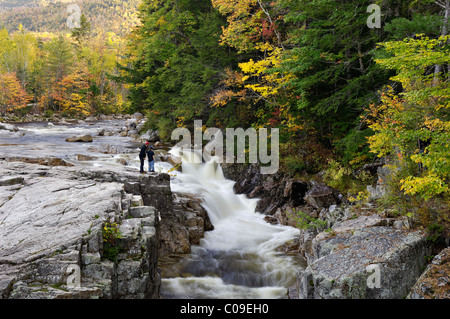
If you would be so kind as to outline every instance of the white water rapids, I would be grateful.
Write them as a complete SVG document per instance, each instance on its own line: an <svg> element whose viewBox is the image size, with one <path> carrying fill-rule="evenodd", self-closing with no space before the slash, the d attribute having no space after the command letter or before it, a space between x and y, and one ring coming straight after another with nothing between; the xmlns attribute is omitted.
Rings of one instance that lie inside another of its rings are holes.
<svg viewBox="0 0 450 319"><path fill-rule="evenodd" d="M161 293L163 298L217 298L222 299L241 298L287 298L287 288L295 283L295 277L302 266L300 260L277 250L280 246L293 239L299 234L299 230L288 226L273 225L266 222L263 215L255 211L257 200L248 198L244 195L236 195L233 190L234 182L224 178L221 166L213 159L206 163L197 164L191 159L198 154L189 153L182 156L182 172L172 179L171 186L173 192L190 193L200 195L204 201L204 206L214 227L213 231L206 232L199 246L193 246L191 254L176 265L181 276L170 278L163 278ZM178 154L173 149L171 153Z"/></svg>

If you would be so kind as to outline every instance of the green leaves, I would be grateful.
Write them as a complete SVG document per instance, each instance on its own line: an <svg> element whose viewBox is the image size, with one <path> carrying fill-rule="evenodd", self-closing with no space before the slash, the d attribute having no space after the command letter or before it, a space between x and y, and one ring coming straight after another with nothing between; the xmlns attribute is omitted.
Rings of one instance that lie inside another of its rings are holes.
<svg viewBox="0 0 450 319"><path fill-rule="evenodd" d="M193 123L193 119L200 118L207 119L210 110L208 100L219 80L226 65L233 64L234 53L226 48L219 45L221 28L224 20L212 7L211 3L207 0L197 1L167 1L144 1L141 10L142 25L131 40L133 69L129 73L138 74L140 78L136 79L135 98L131 101L142 109L142 102L152 118L151 122L155 124L160 131L169 133L179 122ZM146 101L141 101L144 94Z"/></svg>
<svg viewBox="0 0 450 319"><path fill-rule="evenodd" d="M419 36L414 39L407 39L383 43L382 46L393 56L377 60L382 67L396 70L397 74L391 79L399 82L405 91L397 95L391 90L382 96L382 105L372 107L371 113L374 119L370 126L376 133L368 139L371 150L379 156L393 155L396 160L393 165L399 170L413 163L418 164L419 169L416 174L411 174L400 181L401 187L405 194L418 195L427 200L439 194L449 192L448 180L450 176L450 147L448 143L450 136L450 123L448 119L448 111L450 107L450 93L447 75L433 72L435 65L450 63L450 52L446 44L450 37L446 36L433 39L423 36Z"/></svg>

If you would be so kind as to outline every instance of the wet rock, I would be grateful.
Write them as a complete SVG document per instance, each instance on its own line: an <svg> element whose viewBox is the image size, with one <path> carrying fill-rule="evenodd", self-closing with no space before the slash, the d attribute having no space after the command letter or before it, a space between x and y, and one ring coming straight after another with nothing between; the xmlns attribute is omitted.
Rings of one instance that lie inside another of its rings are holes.
<svg viewBox="0 0 450 319"><path fill-rule="evenodd" d="M273 225L275 225L279 223L278 219L275 217L270 216L266 216L265 215L264 220L267 222Z"/></svg>
<svg viewBox="0 0 450 319"><path fill-rule="evenodd" d="M80 154L75 155L77 156L77 160L80 161L91 161L95 159L96 158L88 155Z"/></svg>
<svg viewBox="0 0 450 319"><path fill-rule="evenodd" d="M127 165L128 163L128 161L124 158L116 158L115 161L116 162L122 165Z"/></svg>
<svg viewBox="0 0 450 319"><path fill-rule="evenodd" d="M41 157L37 158L25 157L11 156L13 157L6 157L5 160L9 162L21 162L33 164L37 164L47 166L65 166L70 167L74 165L70 163L69 163L64 160L60 158L54 157Z"/></svg>
<svg viewBox="0 0 450 319"><path fill-rule="evenodd" d="M15 126L16 125L6 123L0 122L0 130L6 130L12 132L16 132L20 130Z"/></svg>
<svg viewBox="0 0 450 319"><path fill-rule="evenodd" d="M68 137L66 139L67 142L93 142L93 137L90 135L84 135L80 136L76 136Z"/></svg>

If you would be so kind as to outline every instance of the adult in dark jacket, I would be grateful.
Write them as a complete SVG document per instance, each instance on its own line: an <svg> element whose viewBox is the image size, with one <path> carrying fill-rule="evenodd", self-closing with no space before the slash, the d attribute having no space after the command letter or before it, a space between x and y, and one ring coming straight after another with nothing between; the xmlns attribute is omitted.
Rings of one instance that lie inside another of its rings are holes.
<svg viewBox="0 0 450 319"><path fill-rule="evenodd" d="M144 168L144 163L146 156L147 149L149 145L149 144L148 140L141 148L139 156L140 162L140 172L141 174L145 173Z"/></svg>

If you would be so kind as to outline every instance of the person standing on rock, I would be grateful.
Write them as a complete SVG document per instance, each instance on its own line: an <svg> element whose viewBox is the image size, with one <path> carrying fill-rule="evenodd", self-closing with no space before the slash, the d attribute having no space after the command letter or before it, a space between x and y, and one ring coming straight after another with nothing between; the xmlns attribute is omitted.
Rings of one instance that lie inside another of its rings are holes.
<svg viewBox="0 0 450 319"><path fill-rule="evenodd" d="M149 141L147 141L141 148L139 156L140 162L140 173L143 174L145 173L144 168L144 161L146 157L147 150L149 145Z"/></svg>
<svg viewBox="0 0 450 319"><path fill-rule="evenodd" d="M151 146L147 149L147 153L149 165L148 171L151 172L155 172L154 166L155 158L155 153L152 151L154 150L153 146Z"/></svg>

